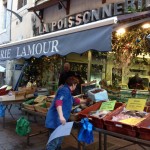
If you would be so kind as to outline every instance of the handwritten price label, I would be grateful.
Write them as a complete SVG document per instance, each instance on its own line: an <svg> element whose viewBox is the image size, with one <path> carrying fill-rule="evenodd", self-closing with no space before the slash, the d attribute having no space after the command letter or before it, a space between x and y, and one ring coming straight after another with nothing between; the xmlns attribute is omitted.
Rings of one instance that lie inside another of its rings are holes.
<svg viewBox="0 0 150 150"><path fill-rule="evenodd" d="M128 102L126 107L129 111L130 110L143 111L146 103L146 99L138 99L130 98L132 99L128 99Z"/></svg>
<svg viewBox="0 0 150 150"><path fill-rule="evenodd" d="M103 102L101 105L100 110L114 110L114 109L116 102L117 101L109 101L107 102Z"/></svg>

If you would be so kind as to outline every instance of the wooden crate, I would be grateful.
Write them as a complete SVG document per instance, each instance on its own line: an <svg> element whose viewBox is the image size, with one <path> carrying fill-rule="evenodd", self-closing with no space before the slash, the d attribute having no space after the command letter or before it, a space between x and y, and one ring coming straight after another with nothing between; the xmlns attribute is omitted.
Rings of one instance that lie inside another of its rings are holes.
<svg viewBox="0 0 150 150"><path fill-rule="evenodd" d="M45 102L46 107L42 107L42 105L45 103L40 103L34 106L35 110L38 112L45 113L46 114L51 104L50 102Z"/></svg>
<svg viewBox="0 0 150 150"><path fill-rule="evenodd" d="M14 91L12 92L15 96L15 100L21 100L25 99L25 92L23 91Z"/></svg>
<svg viewBox="0 0 150 150"><path fill-rule="evenodd" d="M37 103L36 102L35 104L34 99L31 99L27 101L22 103L23 107L26 109L32 110L35 111L35 105L39 104ZM27 103L28 102L30 103Z"/></svg>
<svg viewBox="0 0 150 150"><path fill-rule="evenodd" d="M26 99L27 98L30 98L34 97L35 88L34 90L34 88L28 88L30 89L26 89L25 94Z"/></svg>
<svg viewBox="0 0 150 150"><path fill-rule="evenodd" d="M37 96L39 97L35 97L37 98L33 101L39 103L40 103L46 100L47 96L41 95Z"/></svg>

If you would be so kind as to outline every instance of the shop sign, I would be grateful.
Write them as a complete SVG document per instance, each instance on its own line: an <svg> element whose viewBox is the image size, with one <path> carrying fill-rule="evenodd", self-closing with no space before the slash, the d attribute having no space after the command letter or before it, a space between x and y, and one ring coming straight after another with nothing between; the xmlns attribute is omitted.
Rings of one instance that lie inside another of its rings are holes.
<svg viewBox="0 0 150 150"><path fill-rule="evenodd" d="M12 59L17 58L15 59L25 58L27 59L33 56L37 58L41 57L42 56L51 56L57 54L62 56L66 55L71 52L82 53L90 49L94 49L98 51L110 51L111 49L111 36L110 36L112 32L112 25L108 25L110 26L104 26L82 31L83 32L77 32L69 34L61 35L65 33L63 33L58 35L57 33L52 34L47 36L48 35L43 35L42 38L37 38L24 40L23 42L17 41L19 42L7 44L6 46L1 48L1 45L0 48L0 60L5 60ZM104 40L100 40L98 39L103 39ZM95 40L90 40L93 39Z"/></svg>
<svg viewBox="0 0 150 150"><path fill-rule="evenodd" d="M16 49L10 48L6 49L2 49L0 52L0 59L8 59L12 57L13 53L17 53L15 54L16 58L26 57L31 56L29 57L33 56L42 55L40 54L46 55L48 53L60 52L59 51L57 46L59 45L59 41L57 40L46 40L48 41L44 40L46 41L41 41L29 44L23 44L20 46L18 45L14 48Z"/></svg>
<svg viewBox="0 0 150 150"><path fill-rule="evenodd" d="M39 33L48 32L53 32L59 30L60 30L77 26L104 19L111 17L133 12L138 11L142 11L144 7L145 8L150 7L150 0L124 0L124 2L120 2L114 3L106 4L101 7L97 9L90 10L73 15L70 16L59 20L58 21L54 21L50 23L42 24L40 28L39 29Z"/></svg>

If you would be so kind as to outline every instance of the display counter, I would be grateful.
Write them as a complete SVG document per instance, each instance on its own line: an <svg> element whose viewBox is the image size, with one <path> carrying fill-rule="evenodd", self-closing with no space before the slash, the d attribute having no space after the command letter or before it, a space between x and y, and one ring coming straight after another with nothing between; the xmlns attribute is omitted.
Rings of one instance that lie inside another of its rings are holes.
<svg viewBox="0 0 150 150"><path fill-rule="evenodd" d="M13 119L14 119L13 115L11 111L12 105L20 104L20 105L25 101L24 97L23 99L19 99L17 100L16 101L15 96L11 96L5 95L7 96L1 96L0 101L5 107L5 111L8 110L8 112L11 116ZM6 119L5 115L1 118L3 118L3 128L5 128L5 117Z"/></svg>
<svg viewBox="0 0 150 150"><path fill-rule="evenodd" d="M112 91L108 90L108 98L111 99L116 100L122 102L127 102L129 98L139 98L146 99L150 98L150 91L146 90L142 90L128 89L123 89L119 91Z"/></svg>

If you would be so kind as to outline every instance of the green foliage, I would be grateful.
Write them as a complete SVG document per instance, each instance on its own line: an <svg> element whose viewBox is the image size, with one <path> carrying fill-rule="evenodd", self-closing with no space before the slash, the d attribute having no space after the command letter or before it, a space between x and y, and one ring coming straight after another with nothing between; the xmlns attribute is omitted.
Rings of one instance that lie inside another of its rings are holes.
<svg viewBox="0 0 150 150"><path fill-rule="evenodd" d="M122 66L122 65L126 63L130 64L130 63L134 62L137 57L137 55L142 54L146 54L150 53L150 48L148 46L148 42L146 38L147 35L150 34L150 30L146 29L143 29L137 26L135 26L133 27L128 29L128 30L125 34L118 36L117 37L116 32L113 33L112 42L112 50L114 53L114 57L115 63Z"/></svg>

